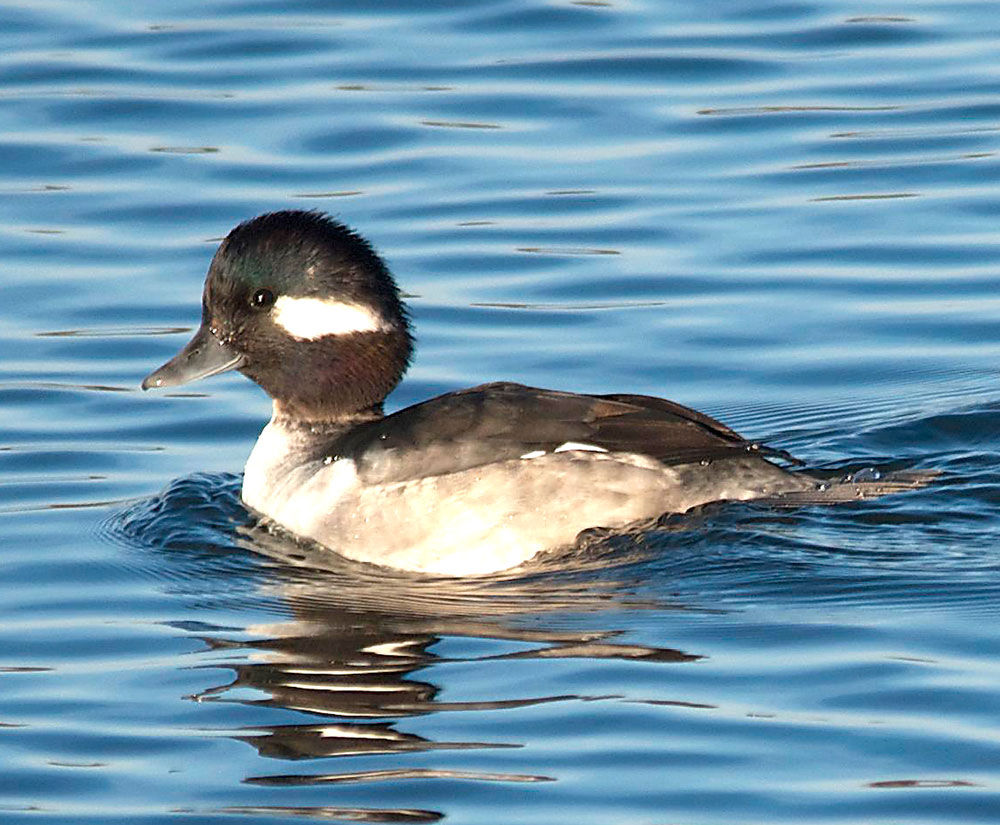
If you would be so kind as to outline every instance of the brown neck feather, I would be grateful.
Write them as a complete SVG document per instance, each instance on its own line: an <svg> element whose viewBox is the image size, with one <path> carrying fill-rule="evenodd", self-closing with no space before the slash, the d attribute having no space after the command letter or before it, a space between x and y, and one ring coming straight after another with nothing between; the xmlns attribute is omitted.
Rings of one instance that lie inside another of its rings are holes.
<svg viewBox="0 0 1000 825"><path fill-rule="evenodd" d="M364 420L382 416L382 401L398 384L407 366L411 347L409 335L404 329L387 332L357 334L338 339L335 346L321 340L295 349L294 359L290 353L278 353L272 363L244 371L275 400L275 415L285 420L313 424L321 422L342 422L346 420Z"/></svg>

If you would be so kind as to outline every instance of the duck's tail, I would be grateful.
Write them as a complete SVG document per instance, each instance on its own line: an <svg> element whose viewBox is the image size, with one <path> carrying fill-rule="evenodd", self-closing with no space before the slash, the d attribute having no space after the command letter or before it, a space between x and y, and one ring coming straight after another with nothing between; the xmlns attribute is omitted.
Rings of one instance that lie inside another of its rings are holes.
<svg viewBox="0 0 1000 825"><path fill-rule="evenodd" d="M832 504L871 498L924 487L941 474L937 471L896 471L882 472L869 468L846 475L834 476L825 478L815 473L810 473L816 484L811 488L781 493L767 499L769 503L779 506L801 506L811 504Z"/></svg>

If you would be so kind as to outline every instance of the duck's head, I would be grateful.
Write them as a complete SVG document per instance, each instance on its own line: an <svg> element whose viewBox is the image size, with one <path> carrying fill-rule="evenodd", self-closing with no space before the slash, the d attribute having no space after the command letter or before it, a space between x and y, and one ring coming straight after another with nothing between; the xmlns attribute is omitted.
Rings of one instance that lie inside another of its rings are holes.
<svg viewBox="0 0 1000 825"><path fill-rule="evenodd" d="M142 389L175 386L236 368L255 381L276 401L276 413L305 421L334 419L379 407L405 371L413 348L406 311L387 267L367 241L343 225L318 212L284 211L261 215L237 226L223 241L210 264L203 293L201 326L187 345L174 358L143 379Z"/></svg>

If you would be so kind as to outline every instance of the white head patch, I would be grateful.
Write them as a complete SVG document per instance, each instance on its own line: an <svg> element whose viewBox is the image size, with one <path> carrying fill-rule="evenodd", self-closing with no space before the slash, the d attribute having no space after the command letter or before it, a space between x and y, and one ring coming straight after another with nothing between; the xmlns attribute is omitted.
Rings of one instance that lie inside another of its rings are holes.
<svg viewBox="0 0 1000 825"><path fill-rule="evenodd" d="M274 321L294 338L301 340L314 340L328 336L340 336L356 333L386 330L389 325L372 309L362 305L318 298L279 296L272 311Z"/></svg>

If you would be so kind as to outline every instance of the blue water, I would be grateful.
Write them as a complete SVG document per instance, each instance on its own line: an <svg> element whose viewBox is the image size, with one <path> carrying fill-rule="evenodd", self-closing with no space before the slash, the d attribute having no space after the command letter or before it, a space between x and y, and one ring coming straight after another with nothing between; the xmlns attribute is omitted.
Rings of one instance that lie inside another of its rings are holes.
<svg viewBox="0 0 1000 825"><path fill-rule="evenodd" d="M994 823L1000 821L1000 447L1000 228L1000 18L991 2L641 2L637 0L483 0L350 3L36 1L0 7L0 778L2 823L334 822L583 823ZM642 535L597 541L574 561L520 578L428 583L290 549L259 533L238 502L239 472L270 405L248 380L228 374L174 393L141 394L138 381L178 349L198 321L201 281L217 241L238 221L276 207L325 209L361 230L384 254L410 298L419 338L418 358L390 407L499 377L578 391L660 394L701 409L820 468L940 469L936 483L920 491L832 508L712 507Z"/></svg>

